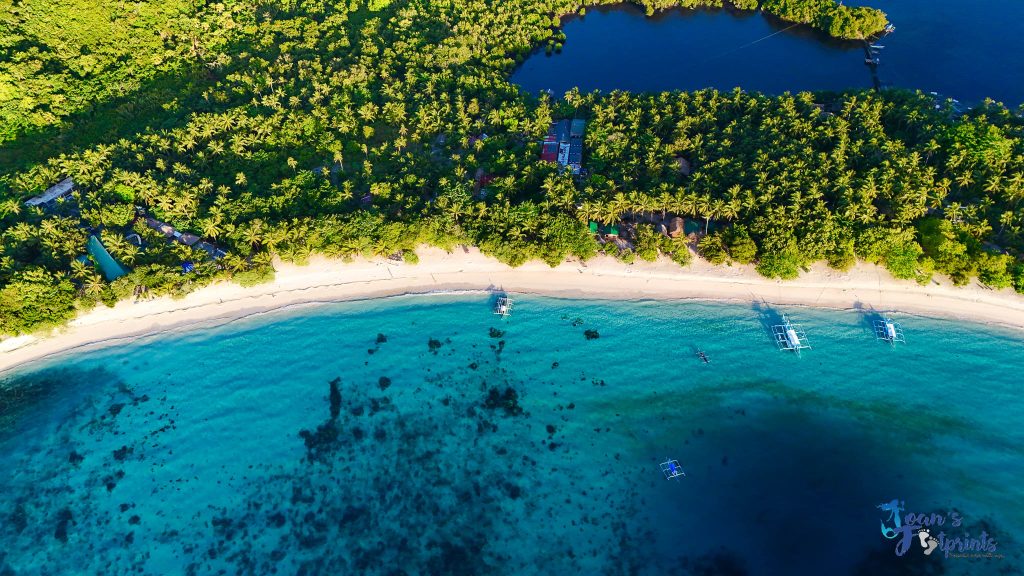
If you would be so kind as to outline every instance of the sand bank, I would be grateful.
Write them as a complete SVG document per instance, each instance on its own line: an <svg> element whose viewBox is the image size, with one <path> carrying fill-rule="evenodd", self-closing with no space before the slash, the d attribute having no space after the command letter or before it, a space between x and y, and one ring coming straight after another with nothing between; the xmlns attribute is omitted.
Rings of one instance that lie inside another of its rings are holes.
<svg viewBox="0 0 1024 576"><path fill-rule="evenodd" d="M926 286L895 279L880 267L860 263L848 272L836 272L819 263L795 281L766 280L749 266L714 266L699 260L684 269L667 260L628 265L608 257L598 257L586 263L568 262L554 268L537 261L513 269L473 249L450 253L434 248L419 249L420 262L415 265L385 260L358 260L347 262L316 257L306 266L278 263L274 282L246 289L231 283L220 283L195 291L183 299L159 298L98 308L79 316L66 327L47 336L24 336L0 341L0 372L27 362L85 346L113 344L155 332L217 324L248 315L306 303L327 302L436 291L501 289L514 293L618 299L707 299L848 309L861 307L967 320L1024 329L1024 298L1010 290L995 291L976 285L956 287L947 281L935 281Z"/></svg>

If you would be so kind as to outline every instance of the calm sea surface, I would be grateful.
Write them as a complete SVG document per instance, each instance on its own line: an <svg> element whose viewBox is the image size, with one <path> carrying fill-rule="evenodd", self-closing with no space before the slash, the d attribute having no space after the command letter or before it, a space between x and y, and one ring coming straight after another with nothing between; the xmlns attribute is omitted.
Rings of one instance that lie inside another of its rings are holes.
<svg viewBox="0 0 1024 576"><path fill-rule="evenodd" d="M1021 574L1024 519L1024 401L1020 397L1024 344L1021 333L901 315L909 343L893 348L874 339L867 314L715 304L579 301L520 296L512 319L494 318L485 295L400 298L308 308L251 318L210 330L156 336L129 345L65 356L6 377L0 390L0 574L611 574L750 575ZM987 537L997 542L993 559L925 556L918 542L901 558L879 528L887 516L877 505L902 499L906 512L943 514L947 521L931 530L945 539ZM777 350L765 330L784 312L804 326L814 347L800 357ZM676 458L688 477L667 482L658 465ZM695 346L708 352L710 366L696 360Z"/></svg>
<svg viewBox="0 0 1024 576"><path fill-rule="evenodd" d="M711 87L729 91L735 87L771 93L873 87L862 43L833 41L822 34L755 13L720 10L671 10L648 19L637 7L627 6L588 10L586 17L566 19L563 29L567 37L562 53L546 56L542 50L527 60L511 78L529 92L551 89L558 95L576 86L585 91L618 89L636 91L690 90ZM988 97L1015 107L1024 101L1024 2L997 0L847 0L847 5L870 5L884 10L898 30L881 41L879 79L883 85L934 91L970 104Z"/></svg>

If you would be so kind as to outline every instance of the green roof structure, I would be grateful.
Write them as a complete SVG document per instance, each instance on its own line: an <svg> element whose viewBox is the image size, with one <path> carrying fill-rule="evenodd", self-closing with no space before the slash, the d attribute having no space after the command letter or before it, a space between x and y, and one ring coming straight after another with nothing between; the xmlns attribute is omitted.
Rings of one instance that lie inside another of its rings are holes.
<svg viewBox="0 0 1024 576"><path fill-rule="evenodd" d="M91 235L88 241L87 248L89 253L108 281L112 281L127 274L128 270L113 258L95 235Z"/></svg>

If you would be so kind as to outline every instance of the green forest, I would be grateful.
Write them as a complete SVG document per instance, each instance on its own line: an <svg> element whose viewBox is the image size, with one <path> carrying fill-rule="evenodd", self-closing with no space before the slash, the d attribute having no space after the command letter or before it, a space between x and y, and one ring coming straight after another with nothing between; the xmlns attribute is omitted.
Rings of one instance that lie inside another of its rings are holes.
<svg viewBox="0 0 1024 576"><path fill-rule="evenodd" d="M753 263L767 277L792 278L816 260L844 270L859 259L882 264L896 276L926 282L935 274L1024 291L1024 211L1024 123L1019 112L990 102L961 113L925 94L896 90L769 96L746 92L524 94L507 79L514 68L533 52L564 43L560 19L593 6L562 0L270 0L93 2L86 0L0 0L6 18L0 25L0 334L17 334L61 324L83 309L133 297L180 295L220 278L251 285L273 277L273 258L303 263L312 255L416 258L415 247L472 245L514 266L535 258L552 264L605 252L628 262L667 255L685 266L691 256L687 238L663 235L658 224L678 215L700 224L695 246L700 256L716 263ZM848 39L872 36L888 24L882 12L815 0L738 0L729 9L759 9ZM586 118L584 174L576 177L539 158L540 143L553 119ZM128 272L112 280L87 253L94 236ZM40 207L24 203L70 176L74 192ZM721 0L642 0L649 13L675 6L721 6ZM606 242L590 231L591 222L622 227L622 242ZM170 237L153 221L187 234Z"/></svg>

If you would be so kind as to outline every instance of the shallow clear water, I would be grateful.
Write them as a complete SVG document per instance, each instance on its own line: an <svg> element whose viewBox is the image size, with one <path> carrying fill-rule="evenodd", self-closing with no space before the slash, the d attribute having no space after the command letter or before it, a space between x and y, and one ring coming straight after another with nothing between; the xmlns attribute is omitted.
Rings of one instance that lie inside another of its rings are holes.
<svg viewBox="0 0 1024 576"><path fill-rule="evenodd" d="M841 90L874 86L862 43L836 41L807 28L795 27L759 13L722 10L669 10L649 19L634 5L588 9L586 17L566 19L563 29L567 39L561 52L549 56L540 50L514 71L511 80L530 93L550 89L559 95L575 86L585 91L598 90L662 91L713 88L729 91L735 87L775 94L808 90ZM896 33L883 39L877 75L882 85L932 91L973 104L989 97L1013 107L1024 103L1024 30L1024 3L998 0L846 0L848 5L870 5L884 10L897 28Z"/></svg>
<svg viewBox="0 0 1024 576"><path fill-rule="evenodd" d="M402 297L267 314L206 331L156 336L133 344L67 356L7 377L2 390L0 511L0 573L228 574L441 574L498 573L535 574L1017 574L1022 564L1019 535L1024 526L1024 429L1018 377L1024 370L1024 341L1018 332L903 316L909 344L892 348L873 339L868 314L718 304L578 301L519 296L512 319L493 317L486 295ZM1000 559L925 557L919 546L900 558L881 533L879 503L902 498L908 512L961 513L964 526L943 531L996 538ZM783 311L805 326L814 347L799 357L776 350L765 329ZM658 463L678 458L688 477L666 482ZM705 367L694 355L697 345L713 362Z"/></svg>

